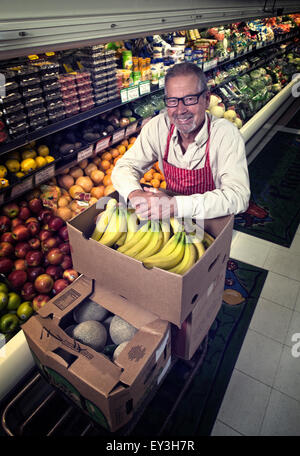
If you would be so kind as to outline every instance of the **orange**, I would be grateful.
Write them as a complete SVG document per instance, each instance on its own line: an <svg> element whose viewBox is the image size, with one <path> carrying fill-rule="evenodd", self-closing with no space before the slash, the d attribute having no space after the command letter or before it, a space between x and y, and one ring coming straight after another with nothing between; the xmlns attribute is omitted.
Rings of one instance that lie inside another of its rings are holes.
<svg viewBox="0 0 300 456"><path fill-rule="evenodd" d="M125 146L121 144L122 145L119 145L116 147L118 150L120 154L124 154L126 152L126 148Z"/></svg>
<svg viewBox="0 0 300 456"><path fill-rule="evenodd" d="M162 179L162 177L160 173L154 172L153 174L153 178L158 180L161 181Z"/></svg>
<svg viewBox="0 0 300 456"><path fill-rule="evenodd" d="M105 170L109 169L111 165L110 161L106 160L102 160L101 163L100 168L101 166L101 169L105 171Z"/></svg>
<svg viewBox="0 0 300 456"><path fill-rule="evenodd" d="M140 181L141 184L145 184L146 182L147 181L143 178L141 178Z"/></svg>
<svg viewBox="0 0 300 456"><path fill-rule="evenodd" d="M97 185L99 185L102 181L104 177L104 173L103 171L96 169L98 170L93 170L90 175L91 180Z"/></svg>
<svg viewBox="0 0 300 456"><path fill-rule="evenodd" d="M107 186L112 185L111 175L110 177L110 175L106 175L103 179L103 183L106 188Z"/></svg>
<svg viewBox="0 0 300 456"><path fill-rule="evenodd" d="M122 156L120 154L119 156L115 158L113 162L114 164L115 165L120 158L121 160Z"/></svg>
<svg viewBox="0 0 300 456"><path fill-rule="evenodd" d="M105 174L107 175L111 175L111 174L113 170L113 168L108 168L110 169L106 170Z"/></svg>
<svg viewBox="0 0 300 456"><path fill-rule="evenodd" d="M85 169L84 170L85 175L90 176L90 175L93 170L97 170L98 169L96 164L94 163L89 163Z"/></svg>
<svg viewBox="0 0 300 456"><path fill-rule="evenodd" d="M102 197L104 195L104 191L105 189L104 185L98 185L100 186L93 187L91 191L91 196L98 199Z"/></svg>
<svg viewBox="0 0 300 456"><path fill-rule="evenodd" d="M82 176L78 178L77 178L75 182L76 185L78 185L83 188L85 192L89 193L94 185L92 179L88 176Z"/></svg>
<svg viewBox="0 0 300 456"><path fill-rule="evenodd" d="M110 161L112 158L112 154L109 152L105 152L101 155L101 159L103 160L107 160Z"/></svg>
<svg viewBox="0 0 300 456"><path fill-rule="evenodd" d="M136 140L137 139L134 135L133 137L129 138L129 144L133 144Z"/></svg>
<svg viewBox="0 0 300 456"><path fill-rule="evenodd" d="M69 193L70 195L73 199L77 199L78 197L78 193L84 193L84 191L82 187L78 185L74 185L69 189Z"/></svg>
<svg viewBox="0 0 300 456"><path fill-rule="evenodd" d="M61 218L65 221L67 221L71 219L73 215L71 209L67 207L59 207L56 212L56 215Z"/></svg>
<svg viewBox="0 0 300 456"><path fill-rule="evenodd" d="M114 148L110 150L112 151L110 152L112 156L112 158L116 158L120 154L118 149Z"/></svg>
<svg viewBox="0 0 300 456"><path fill-rule="evenodd" d="M94 157L92 161L96 166L100 166L101 162L101 158L99 156L95 156L97 157Z"/></svg>
<svg viewBox="0 0 300 456"><path fill-rule="evenodd" d="M125 145L123 146L127 147L129 143L127 139L125 139L121 141L121 145Z"/></svg>
<svg viewBox="0 0 300 456"><path fill-rule="evenodd" d="M156 188L159 188L160 184L160 181L157 179L152 179L150 182L151 185Z"/></svg>
<svg viewBox="0 0 300 456"><path fill-rule="evenodd" d="M82 161L78 163L79 167L83 169L87 167L88 163L88 160L87 159L83 159Z"/></svg>
<svg viewBox="0 0 300 456"><path fill-rule="evenodd" d="M166 189L166 181L161 181L160 186L160 188L165 189Z"/></svg>
<svg viewBox="0 0 300 456"><path fill-rule="evenodd" d="M159 162L157 161L153 166L153 167L156 171L160 173L161 171L159 167Z"/></svg>
<svg viewBox="0 0 300 456"><path fill-rule="evenodd" d="M127 150L129 150L133 145L133 143L131 143L127 146Z"/></svg>
<svg viewBox="0 0 300 456"><path fill-rule="evenodd" d="M153 177L151 170L149 171L148 171L144 174L143 178L144 176L145 181L151 181Z"/></svg>
<svg viewBox="0 0 300 456"><path fill-rule="evenodd" d="M115 189L113 185L108 185L110 186L105 187L104 194L104 196L106 196L111 193L115 191Z"/></svg>

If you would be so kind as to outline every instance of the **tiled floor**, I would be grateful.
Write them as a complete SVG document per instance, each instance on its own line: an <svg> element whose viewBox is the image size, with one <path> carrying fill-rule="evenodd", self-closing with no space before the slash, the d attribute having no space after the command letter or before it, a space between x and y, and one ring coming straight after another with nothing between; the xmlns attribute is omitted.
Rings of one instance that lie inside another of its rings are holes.
<svg viewBox="0 0 300 456"><path fill-rule="evenodd" d="M234 233L231 250L231 257L263 268L269 271L268 275L258 302L226 392L211 435L216 436L300 436L300 226L289 249L239 232Z"/></svg>

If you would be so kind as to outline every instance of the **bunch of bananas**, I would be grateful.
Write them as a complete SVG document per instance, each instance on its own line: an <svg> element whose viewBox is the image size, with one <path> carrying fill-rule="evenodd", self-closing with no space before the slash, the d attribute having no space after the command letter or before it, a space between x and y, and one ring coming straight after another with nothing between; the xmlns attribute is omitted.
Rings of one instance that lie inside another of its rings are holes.
<svg viewBox="0 0 300 456"><path fill-rule="evenodd" d="M214 238L204 231L203 237L198 235L195 231L187 233L184 226L175 218L170 218L170 223L165 220L141 220L133 210L128 209L121 205L112 197L107 204L105 211L103 211L98 219L93 233L91 237L95 240L104 245L115 248L119 252L143 262L144 266L148 268L158 267L174 273L182 275L190 269L201 257L214 240Z"/></svg>

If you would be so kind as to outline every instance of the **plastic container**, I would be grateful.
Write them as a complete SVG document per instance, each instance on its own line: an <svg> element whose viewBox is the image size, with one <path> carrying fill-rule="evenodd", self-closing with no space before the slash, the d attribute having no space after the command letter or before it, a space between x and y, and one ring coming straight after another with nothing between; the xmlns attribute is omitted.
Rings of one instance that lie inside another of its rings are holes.
<svg viewBox="0 0 300 456"><path fill-rule="evenodd" d="M2 109L3 114L8 115L12 114L16 112L22 111L25 107L23 103L19 101L17 101L17 102L11 105L9 105Z"/></svg>
<svg viewBox="0 0 300 456"><path fill-rule="evenodd" d="M56 112L50 112L48 113L49 121L52 123L57 122L64 119L66 116L65 110L63 109Z"/></svg>
<svg viewBox="0 0 300 456"><path fill-rule="evenodd" d="M23 111L16 113L6 116L5 117L5 121L8 126L14 125L13 126L23 123L26 119L26 113Z"/></svg>
<svg viewBox="0 0 300 456"><path fill-rule="evenodd" d="M62 94L62 99L65 104L65 102L74 101L74 102L78 101L78 96L77 91L69 91L71 92L66 92Z"/></svg>
<svg viewBox="0 0 300 456"><path fill-rule="evenodd" d="M44 102L44 98L41 96L34 96L26 99L24 103L26 109L30 109L31 107L42 106Z"/></svg>
<svg viewBox="0 0 300 456"><path fill-rule="evenodd" d="M50 80L43 83L42 82L42 87L44 92L52 91L56 90L60 90L60 84L58 80Z"/></svg>
<svg viewBox="0 0 300 456"><path fill-rule="evenodd" d="M31 120L29 120L29 129L32 131L42 128L48 124L48 118L45 114L44 116L38 117L36 117Z"/></svg>
<svg viewBox="0 0 300 456"><path fill-rule="evenodd" d="M51 101L47 103L46 102L46 107L49 113L52 112L52 113L61 109L64 109L64 104L62 100L57 100L55 101Z"/></svg>
<svg viewBox="0 0 300 456"><path fill-rule="evenodd" d="M36 97L37 96L42 95L43 91L40 85L36 86L34 86L24 87L22 94L24 98L30 98L34 96Z"/></svg>
<svg viewBox="0 0 300 456"><path fill-rule="evenodd" d="M67 117L70 117L79 113L80 112L80 108L79 104L74 106L74 105L71 107L69 107L65 109L65 113Z"/></svg>
<svg viewBox="0 0 300 456"><path fill-rule="evenodd" d="M12 92L11 92L4 97L0 98L0 106L3 105L4 107L9 106L17 101L21 100L22 96L21 95L18 91L14 91Z"/></svg>
<svg viewBox="0 0 300 456"><path fill-rule="evenodd" d="M27 115L29 119L37 116L41 116L46 114L47 113L47 109L43 106L36 106L38 107L31 108L28 110Z"/></svg>
<svg viewBox="0 0 300 456"><path fill-rule="evenodd" d="M9 135L11 139L17 139L15 138L23 137L28 132L29 128L29 126L27 122L23 122L19 124L14 126L10 126L8 130Z"/></svg>
<svg viewBox="0 0 300 456"><path fill-rule="evenodd" d="M39 77L35 77L35 76L28 75L28 76L23 78L19 81L19 85L21 88L26 87L34 86L39 85L41 81Z"/></svg>

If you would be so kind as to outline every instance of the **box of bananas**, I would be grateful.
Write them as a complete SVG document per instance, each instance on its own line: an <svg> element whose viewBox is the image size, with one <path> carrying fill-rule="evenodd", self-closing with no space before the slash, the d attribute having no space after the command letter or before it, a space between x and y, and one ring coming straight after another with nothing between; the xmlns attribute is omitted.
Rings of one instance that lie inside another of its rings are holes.
<svg viewBox="0 0 300 456"><path fill-rule="evenodd" d="M150 268L157 267L166 271L182 275L189 271L193 266L203 255L208 247L213 243L214 239L211 235L192 222L192 220L185 220L184 223L173 217L168 220L143 220L139 218L133 209L130 209L118 203L116 199L112 198L108 201L105 210L99 216L91 238L97 241L101 244L111 247L124 254L142 262L146 268Z"/></svg>

